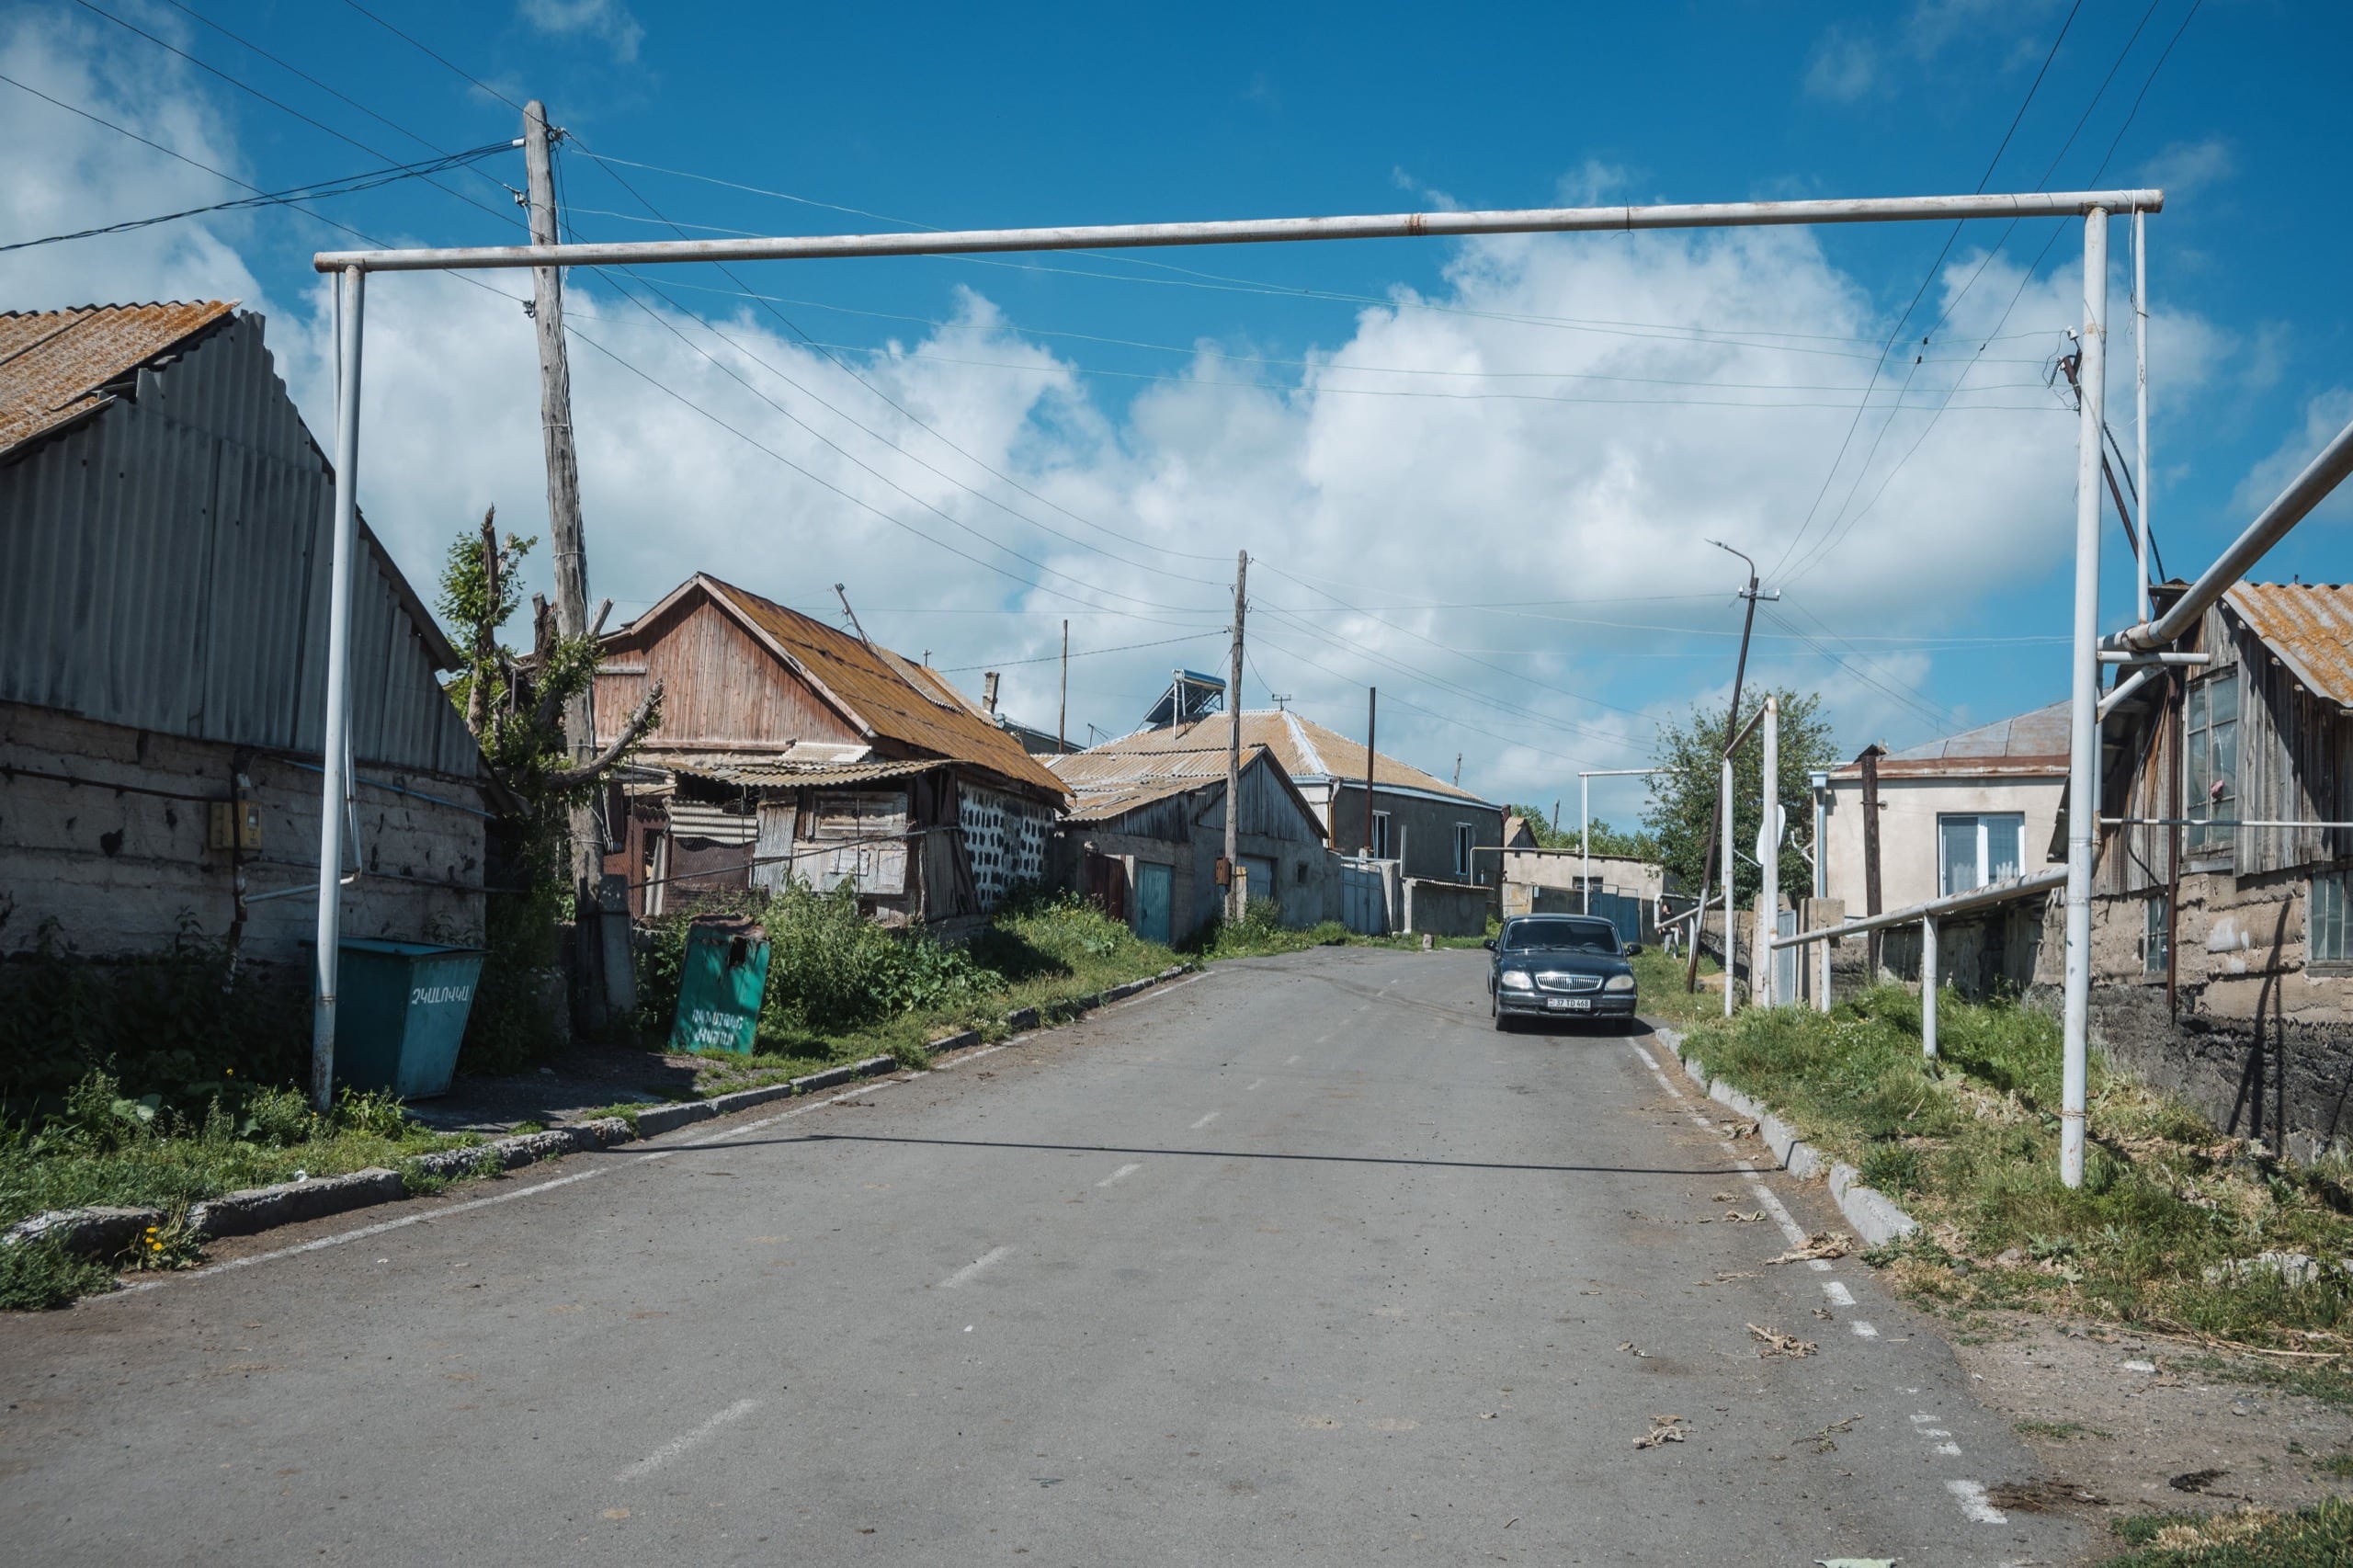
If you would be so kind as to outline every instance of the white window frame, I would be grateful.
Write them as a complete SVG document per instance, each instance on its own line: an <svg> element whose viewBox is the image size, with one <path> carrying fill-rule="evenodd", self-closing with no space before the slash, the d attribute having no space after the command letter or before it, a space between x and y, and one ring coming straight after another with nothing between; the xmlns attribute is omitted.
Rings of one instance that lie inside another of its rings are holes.
<svg viewBox="0 0 2353 1568"><path fill-rule="evenodd" d="M1470 823L1459 822L1455 824L1455 873L1458 881L1466 881L1471 878L1475 847L1475 825Z"/></svg>
<svg viewBox="0 0 2353 1568"><path fill-rule="evenodd" d="M2341 869L2313 875L2308 895L2306 931L2306 964L2353 965L2353 929L2348 929L2347 903L2353 901L2353 873Z"/></svg>
<svg viewBox="0 0 2353 1568"><path fill-rule="evenodd" d="M1373 842L1368 848L1369 858L1379 859L1392 858L1389 853L1392 836L1392 812L1377 810L1372 812Z"/></svg>
<svg viewBox="0 0 2353 1568"><path fill-rule="evenodd" d="M2238 729L2243 695L2237 682L2236 668L2190 683L2183 716L2184 816L2205 821L2235 821L2239 807L2236 776L2240 766L2240 734ZM2235 830L2192 825L2187 830L2185 850L2193 859L2209 860L2232 857L2235 848ZM2224 727L2229 733L2231 767L2226 772L2216 769L2215 736ZM2218 726L2211 719L2215 694L2227 690L2232 699L2230 718ZM2220 796L2209 792L2218 778L2227 786Z"/></svg>
<svg viewBox="0 0 2353 1568"><path fill-rule="evenodd" d="M1935 848L1938 883L1940 895L1948 896L1991 885L1991 867L1989 822L1998 819L2015 820L2018 824L2019 871L2024 872L2025 837L2024 812L1938 812ZM1967 888L1956 888L1947 884L1945 848L1947 824L1965 821L1975 824L1976 881Z"/></svg>

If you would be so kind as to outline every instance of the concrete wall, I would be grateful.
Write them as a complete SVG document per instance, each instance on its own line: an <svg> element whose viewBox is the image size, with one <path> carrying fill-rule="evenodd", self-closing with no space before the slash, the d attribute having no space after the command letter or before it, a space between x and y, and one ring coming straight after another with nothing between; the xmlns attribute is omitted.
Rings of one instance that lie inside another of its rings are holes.
<svg viewBox="0 0 2353 1568"><path fill-rule="evenodd" d="M1530 849L1507 851L1503 857L1505 880L1547 888L1574 889L1586 863L1574 849ZM1654 902L1665 890L1665 871L1658 864L1633 858L1596 854L1590 858L1590 875L1606 890L1633 894Z"/></svg>
<svg viewBox="0 0 2353 1568"><path fill-rule="evenodd" d="M2029 874L2050 869L2048 854L2064 780L2061 778L1919 778L1882 776L1880 782L1881 819L1881 910L1893 910L1939 896L1938 820L1941 814L2017 812L2025 817L2022 845L2026 871ZM1839 778L1833 780L1824 833L1829 853L1826 893L1859 915L1868 909L1860 782Z"/></svg>
<svg viewBox="0 0 2353 1568"><path fill-rule="evenodd" d="M244 772L262 814L262 847L243 857L248 893L316 883L321 775L284 758L244 753L224 743L158 735L18 703L0 702L0 846L6 869L0 881L0 953L31 947L43 922L54 920L59 941L90 957L154 951L186 928L211 940L238 934L242 954L267 962L306 962L303 944L315 934L316 894L251 903L237 931L236 863L229 850L210 848L210 803L229 799L234 774ZM482 932L485 820L461 808L483 803L470 782L362 765L358 808L363 880L345 892L343 931L351 937L477 941Z"/></svg>
<svg viewBox="0 0 2353 1568"><path fill-rule="evenodd" d="M1484 934L1495 894L1492 890L1471 884L1407 877L1404 884L1404 928L1407 933L1440 936L1470 936Z"/></svg>

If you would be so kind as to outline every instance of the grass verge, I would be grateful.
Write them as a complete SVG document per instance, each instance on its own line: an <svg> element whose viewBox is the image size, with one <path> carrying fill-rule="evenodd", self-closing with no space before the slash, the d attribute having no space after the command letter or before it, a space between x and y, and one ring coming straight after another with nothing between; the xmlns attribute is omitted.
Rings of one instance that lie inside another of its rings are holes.
<svg viewBox="0 0 2353 1568"><path fill-rule="evenodd" d="M2118 1520L2112 1528L2126 1540L2129 1551L2106 1562L2105 1568L2325 1568L2353 1562L2353 1503L2330 1498L2288 1515L2254 1507L2208 1515L2152 1515Z"/></svg>
<svg viewBox="0 0 2353 1568"><path fill-rule="evenodd" d="M2340 1399L2353 1394L2353 1275L2340 1262L2353 1253L2353 1220L2342 1211L2342 1172L2282 1165L2241 1140L2224 1138L2182 1104L2091 1062L2086 1180L2069 1190L2058 1176L2061 1040L2057 1019L2020 1006L1966 1004L1948 993L1939 1002L1940 1062L1921 1059L1918 998L1893 985L1864 992L1828 1016L1790 1007L1697 1021L1688 1036L1707 1069L1774 1106L1826 1154L1847 1161L1923 1222L1921 1233L1878 1256L1914 1299L1951 1309L2014 1308L2085 1312L2232 1354L2242 1374L2292 1381L2305 1391Z"/></svg>

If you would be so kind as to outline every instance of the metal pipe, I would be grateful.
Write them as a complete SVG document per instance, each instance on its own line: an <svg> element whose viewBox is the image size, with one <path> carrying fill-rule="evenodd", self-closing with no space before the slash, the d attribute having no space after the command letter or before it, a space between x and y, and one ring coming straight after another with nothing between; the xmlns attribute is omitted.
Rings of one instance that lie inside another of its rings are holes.
<svg viewBox="0 0 2353 1568"><path fill-rule="evenodd" d="M2155 672L2154 666L2140 668L2100 699L2097 716L2103 722L2117 706L2148 682Z"/></svg>
<svg viewBox="0 0 2353 1568"><path fill-rule="evenodd" d="M2109 646L2144 650L2179 640L2196 626L2207 608L2259 561L2265 553L2353 472L2353 423L2347 424L2176 602L2160 616L2107 638Z"/></svg>
<svg viewBox="0 0 2353 1568"><path fill-rule="evenodd" d="M832 235L324 252L313 256L318 271L472 269L959 254L1542 233L1591 232L1999 218L2063 217L2130 207L2163 210L2162 190L2130 190L1461 211Z"/></svg>
<svg viewBox="0 0 2353 1568"><path fill-rule="evenodd" d="M1590 916L1590 901L1591 897L1589 834L1590 830L1589 778L1581 772L1580 782L1581 824L1580 828L1580 870L1581 913Z"/></svg>
<svg viewBox="0 0 2353 1568"><path fill-rule="evenodd" d="M1922 1045L1924 1060L1934 1061L1938 1057L1938 955L1937 921L1933 915L1923 915L1922 921L1921 996L1922 1000Z"/></svg>
<svg viewBox="0 0 2353 1568"><path fill-rule="evenodd" d="M2131 826L2152 825L2245 829L2353 830L2353 822L2298 821L2259 819L2200 819L2182 817L2143 818L2105 817L2100 820L2103 826Z"/></svg>
<svg viewBox="0 0 2353 1568"><path fill-rule="evenodd" d="M311 1090L313 1107L323 1113L331 1108L335 1045L341 869L347 787L352 597L357 538L356 486L359 440L360 364L365 271L355 265L339 273L335 290L336 421L333 533L324 741L322 750L322 815L314 965L314 1000Z"/></svg>
<svg viewBox="0 0 2353 1568"><path fill-rule="evenodd" d="M2207 653L2175 651L2143 651L2117 648L2101 648L2097 653L2097 662L2104 665L2143 666L2203 666L2211 664L2212 655Z"/></svg>
<svg viewBox="0 0 2353 1568"><path fill-rule="evenodd" d="M1734 820L1733 769L1729 756L1721 762L1722 835L1724 847L1722 903L1725 927L1723 948L1723 1017L1733 1017L1736 951L1736 918L1734 905L1734 864L1732 847Z"/></svg>
<svg viewBox="0 0 2353 1568"><path fill-rule="evenodd" d="M1760 863L1762 877L1758 912L1760 935L1752 960L1752 996L1767 1006L1778 1006L1783 999L1776 992L1770 951L1762 946L1762 937L1778 933L1779 846L1779 805L1778 796L1779 732L1778 698L1768 692L1763 705L1763 737L1761 778Z"/></svg>
<svg viewBox="0 0 2353 1568"><path fill-rule="evenodd" d="M1774 937L1770 945L1776 949L1838 939L1889 926L1910 923L1927 915L1943 916L1969 912L2064 886L2068 873L2062 869L1936 899L1878 915L1846 922L1836 927Z"/></svg>
<svg viewBox="0 0 2353 1568"><path fill-rule="evenodd" d="M2084 1172L2090 971L2091 903L2097 857L2099 767L2098 685L2099 526L2107 328L2108 210L2096 207L2085 219L2083 268L2084 313L2078 376L2079 435L2076 487L2075 572L2070 706L2070 792L2064 912L2063 1044L2061 1119L2061 1178L2068 1188L2081 1187Z"/></svg>
<svg viewBox="0 0 2353 1568"><path fill-rule="evenodd" d="M2134 269L2134 320L2135 329L2137 506L2135 509L2137 562L2136 578L2139 621L2146 624L2153 616L2150 590L2153 569L2151 547L2148 384L2146 345L2148 323L2146 264L2145 212L2136 207L2132 211L2131 233Z"/></svg>
<svg viewBox="0 0 2353 1568"><path fill-rule="evenodd" d="M1825 900L1827 886L1826 819L1827 774L1817 770L1812 777L1813 802L1813 893L1816 901ZM1832 1007L1831 994L1832 954L1829 945L1825 943L1819 949L1820 974L1816 998L1817 1010L1826 1014Z"/></svg>

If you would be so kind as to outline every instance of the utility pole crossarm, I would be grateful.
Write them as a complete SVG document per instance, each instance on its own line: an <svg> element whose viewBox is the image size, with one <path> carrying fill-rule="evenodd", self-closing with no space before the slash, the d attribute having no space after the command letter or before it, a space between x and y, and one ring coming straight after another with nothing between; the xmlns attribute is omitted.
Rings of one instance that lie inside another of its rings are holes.
<svg viewBox="0 0 2353 1568"><path fill-rule="evenodd" d="M313 256L316 270L429 270L633 265L687 261L747 261L1396 238L1762 226L1801 226L1858 222L2079 216L2095 210L2162 211L2162 189L1886 198L1406 213L866 234L324 252Z"/></svg>

